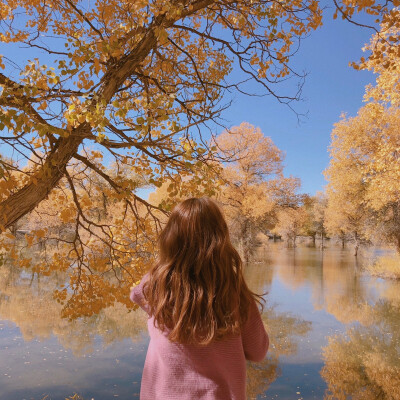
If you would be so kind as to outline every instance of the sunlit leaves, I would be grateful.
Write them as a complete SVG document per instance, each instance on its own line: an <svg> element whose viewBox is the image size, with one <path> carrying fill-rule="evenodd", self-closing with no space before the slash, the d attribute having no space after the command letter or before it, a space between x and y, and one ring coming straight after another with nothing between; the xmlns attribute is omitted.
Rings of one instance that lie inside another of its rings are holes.
<svg viewBox="0 0 400 400"><path fill-rule="evenodd" d="M398 10L392 10L388 16L383 18L380 31L373 36L370 44L363 49L373 51L368 59L362 59L360 68L372 70L378 74L375 85L367 85L364 100L368 103L358 111L357 116L350 118L343 116L341 121L337 123L332 133L331 154L331 162L325 174L329 181L327 190L329 198L327 215L330 231L353 231L368 237L377 236L400 249L400 227L397 216L400 208L400 192L398 183L400 178L400 139L398 128L400 123L399 78L400 54L398 50L399 29L398 22Z"/></svg>
<svg viewBox="0 0 400 400"><path fill-rule="evenodd" d="M224 183L218 192L217 197L223 205L225 213L229 221L232 235L234 240L239 242L245 253L245 259L250 248L254 243L256 235L258 231L272 228L276 221L276 211L285 202L286 198L294 197L294 192L297 188L298 182L292 178L285 178L282 173L282 168L283 155L273 142L270 137L264 136L260 129L255 127L248 123L243 123L222 133L215 138L215 146L219 152L223 166L222 177Z"/></svg>
<svg viewBox="0 0 400 400"><path fill-rule="evenodd" d="M331 231L357 232L361 235L369 237L378 231L392 243L396 245L400 236L400 227L396 218L400 196L398 184L400 176L400 170L397 153L400 145L398 131L400 120L400 114L399 109L386 107L377 103L370 103L360 109L357 116L352 118L345 118L337 124L332 133L331 156L331 162L325 173L330 182L327 188L328 198L328 226Z"/></svg>
<svg viewBox="0 0 400 400"><path fill-rule="evenodd" d="M288 246L296 247L296 239L300 234L304 234L304 228L306 225L308 215L306 211L303 207L299 207L295 208L287 208L280 210L277 217L278 221L276 225L273 230L274 233L282 236L287 242Z"/></svg>
<svg viewBox="0 0 400 400"><path fill-rule="evenodd" d="M394 7L383 14L382 18L377 20L380 24L380 29L372 37L370 43L363 48L364 51L370 51L369 57L361 57L359 64L351 63L357 69L366 69L371 70L382 75L378 80L378 86L391 76L393 80L397 70L397 76L399 69L400 45L399 39L400 25L400 11L396 7L400 4L397 0L393 2ZM395 87L388 88L394 95ZM371 4L373 7L378 5ZM388 2L387 6L392 3Z"/></svg>

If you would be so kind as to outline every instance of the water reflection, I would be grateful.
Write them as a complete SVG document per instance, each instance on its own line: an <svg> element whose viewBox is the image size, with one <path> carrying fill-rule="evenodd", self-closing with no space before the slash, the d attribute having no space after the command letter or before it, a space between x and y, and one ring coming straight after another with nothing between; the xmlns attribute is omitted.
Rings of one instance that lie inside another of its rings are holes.
<svg viewBox="0 0 400 400"><path fill-rule="evenodd" d="M278 278L292 291L305 287L309 289L314 310L323 310L333 315L339 321L345 324L367 317L364 310L367 305L367 300L375 297L367 284L366 276L361 273L360 261L355 258L350 251L334 247L321 251L315 248L299 248L286 251L280 247L271 248L270 258L273 260Z"/></svg>
<svg viewBox="0 0 400 400"><path fill-rule="evenodd" d="M67 278L58 272L49 276L38 276L37 274L22 272L18 274L12 266L3 266L0 270L0 318L14 323L20 330L24 341L30 341L35 338L42 340L55 336L63 348L72 350L73 354L77 356L93 352L93 344L96 336L100 335L105 345L127 338L134 340L139 337L147 328L147 319L143 313L129 312L124 305L118 303L114 306L103 309L99 314L89 317L84 317L70 321L61 317L62 305L53 299L53 292Z"/></svg>
<svg viewBox="0 0 400 400"><path fill-rule="evenodd" d="M267 291L267 303L262 317L270 336L271 345L267 358L261 363L248 363L247 398L308 399L399 399L400 377L400 283L392 282L370 277L362 273L363 260L356 261L351 251L337 247L327 247L324 251L311 247L285 248L281 243L271 243L269 247L257 249L256 260L245 269L245 278L252 290L261 293ZM45 276L18 271L4 264L0 269L0 400L40 399L46 395L53 399L63 399L77 391L86 399L107 400L114 397L126 398L139 398L140 380L148 342L145 313L140 310L130 312L122 303L106 308L94 316L78 318L72 321L61 317L62 305L53 300L53 291L68 279L61 272Z"/></svg>
<svg viewBox="0 0 400 400"><path fill-rule="evenodd" d="M60 272L45 277L18 270L7 264L0 268L0 400L43 399L64 399L75 391L85 395L85 399L107 400L122 393L126 396L139 393L142 364L145 354L147 339L143 334L146 330L146 318L143 312L129 312L123 304L103 309L98 315L69 321L61 317L62 305L56 302L52 297L54 289L67 280Z"/></svg>
<svg viewBox="0 0 400 400"><path fill-rule="evenodd" d="M330 336L328 345L323 348L323 357L326 365L322 368L321 374L328 384L328 388L325 398L344 400L349 398L356 399L370 399L395 400L400 399L400 282L390 282L381 294L382 298L378 299L374 304L364 304L362 310L355 308L353 319L359 323L355 326L350 327L345 334Z"/></svg>
<svg viewBox="0 0 400 400"><path fill-rule="evenodd" d="M299 337L304 336L311 330L311 322L303 320L294 316L289 313L278 313L275 308L270 306L264 312L262 317L270 338L271 346L265 360L261 363L248 362L247 377L248 375L247 389L248 399L256 399L258 395L265 393L273 382L281 375L281 370L279 366L279 360L281 356L289 356L296 353L298 345L297 341Z"/></svg>
<svg viewBox="0 0 400 400"><path fill-rule="evenodd" d="M277 311L275 305L271 305L270 297L267 294L266 298L267 302L262 314L262 318L270 339L270 348L267 357L263 362L259 363L247 362L247 395L248 399L255 399L260 395L266 392L271 384L281 375L281 370L279 364L280 357L285 356L289 356L297 352L297 341L299 337L304 336L311 330L311 323L294 316L290 313L285 313ZM272 284L273 276L272 259L267 257L265 249L259 249L258 255L261 256L261 262L256 262L248 265L245 271L245 278L251 290L260 294L265 292Z"/></svg>

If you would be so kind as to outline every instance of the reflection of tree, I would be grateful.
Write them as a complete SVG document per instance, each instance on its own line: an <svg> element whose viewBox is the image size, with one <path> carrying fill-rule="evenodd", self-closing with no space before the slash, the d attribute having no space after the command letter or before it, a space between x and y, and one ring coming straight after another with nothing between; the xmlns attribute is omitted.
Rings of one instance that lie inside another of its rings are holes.
<svg viewBox="0 0 400 400"><path fill-rule="evenodd" d="M372 281L370 286L359 273L359 269L350 251L328 248L324 253L311 249L298 248L291 252L272 247L268 253L278 277L291 289L307 285L311 289L314 308L324 310L332 315L343 324L356 324L343 335L333 336L323 351L325 363L321 373L328 385L326 399L383 400L400 400L400 282L387 282L381 286L378 281Z"/></svg>
<svg viewBox="0 0 400 400"><path fill-rule="evenodd" d="M365 311L368 306L367 300L370 296L362 276L360 276L358 269L353 256L349 251L344 252L340 251L331 252L327 251L324 255L321 278L321 292L313 291L314 305L315 309L324 309L342 323L347 324L356 321L366 324L370 323L369 316Z"/></svg>
<svg viewBox="0 0 400 400"><path fill-rule="evenodd" d="M76 356L93 351L92 347L96 336L101 336L103 343L107 344L126 338L137 339L146 328L146 318L142 310L129 313L126 307L119 303L112 307L103 308L97 315L78 318L71 321L62 317L62 305L54 300L53 291L62 283L64 278L61 273L55 273L48 276L29 275L25 272L19 270L16 272L12 266L3 265L0 270L0 319L8 320L14 322L20 329L24 339L28 341L37 338L41 340L48 338L52 335L56 336L61 345L65 348L70 348Z"/></svg>
<svg viewBox="0 0 400 400"><path fill-rule="evenodd" d="M336 248L327 248L324 252L311 248L299 248L289 251L282 249L273 249L270 253L273 264L278 265L277 272L279 279L283 281L285 285L294 290L302 286L310 286L313 305L316 310L324 310L333 315L339 321L343 323L349 323L356 320L367 322L368 315L364 313L364 308L368 306L367 301L368 292L366 290L365 283L360 275L353 255L349 251Z"/></svg>
<svg viewBox="0 0 400 400"><path fill-rule="evenodd" d="M262 315L263 320L270 339L270 347L267 357L263 362L259 363L248 362L247 369L247 395L248 399L255 399L258 395L263 393L267 390L271 383L277 379L280 374L279 361L279 356L295 354L297 351L297 344L296 339L307 334L311 328L311 322L305 321L295 317L287 313L280 313L275 310L274 306L268 306Z"/></svg>
<svg viewBox="0 0 400 400"><path fill-rule="evenodd" d="M328 339L329 343L323 350L325 365L321 371L322 377L327 381L328 389L325 398L344 400L349 398L371 400L377 399L388 400L396 400L400 398L400 293L400 285L397 283L390 286L383 295L384 297L374 304L364 307L364 317L359 319L362 324L349 328L345 335L336 335Z"/></svg>
<svg viewBox="0 0 400 400"><path fill-rule="evenodd" d="M297 353L297 338L306 335L311 328L311 322L305 321L290 314L276 311L275 306L268 305L268 296L262 315L262 316L270 341L270 347L267 356L263 362L247 362L247 399L254 399L260 394L265 393L272 382L276 380L280 374L279 361L279 357ZM260 294L268 290L273 280L274 268L272 267L276 261L273 247L268 246L265 248L260 248L256 249L256 253L263 262L261 263L252 262L246 265L244 271L245 278L249 288L255 292Z"/></svg>
<svg viewBox="0 0 400 400"><path fill-rule="evenodd" d="M243 271L246 282L250 289L255 292L259 294L263 294L267 288L271 285L273 277L273 269L270 265L269 260L266 258L262 259L262 263L258 263L253 261L245 265ZM254 249L254 254L263 254L260 248Z"/></svg>
<svg viewBox="0 0 400 400"><path fill-rule="evenodd" d="M298 247L294 249L288 249L283 247L281 243L276 246L271 246L270 254L269 257L271 258L274 265L278 266L277 271L278 276L281 281L292 290L294 290L306 284L312 284L313 289L319 287L321 279L322 268L322 259L324 256L323 252L313 248L308 248Z"/></svg>

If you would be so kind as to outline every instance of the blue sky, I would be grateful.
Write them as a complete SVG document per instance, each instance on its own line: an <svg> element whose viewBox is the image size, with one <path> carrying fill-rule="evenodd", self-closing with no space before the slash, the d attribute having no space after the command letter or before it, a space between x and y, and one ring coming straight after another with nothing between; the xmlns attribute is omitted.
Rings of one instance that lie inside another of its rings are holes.
<svg viewBox="0 0 400 400"><path fill-rule="evenodd" d="M271 137L276 145L286 153L285 162L285 174L300 177L302 182L302 192L313 194L324 187L326 183L322 174L329 162L328 146L330 142L330 136L334 123L339 121L342 111L354 116L363 104L362 100L366 84L375 82L374 74L368 71L357 71L348 65L350 61L358 61L363 54L362 48L370 39L372 30L355 26L341 19L333 20L331 10L326 10L323 27L313 33L301 43L301 47L294 60L294 64L300 72L305 70L308 74L303 89L303 101L292 105L299 112L308 112L308 118L302 118L300 125L295 113L272 97L249 97L242 95L236 95L234 104L224 114L228 125L239 125L243 120L261 128L264 134Z"/></svg>
<svg viewBox="0 0 400 400"><path fill-rule="evenodd" d="M372 31L368 29L355 26L340 19L336 20L332 18L333 10L325 10L323 27L312 33L307 39L303 40L299 51L293 59L291 64L299 72L308 72L303 90L303 101L291 105L300 113L308 112L308 117L299 122L294 112L271 96L261 97L249 97L236 92L232 97L234 101L231 107L222 114L226 125L234 126L246 121L261 128L264 134L271 137L276 145L285 152L285 174L300 177L302 182L301 192L313 194L324 187L326 183L322 174L329 162L328 147L333 124L339 120L341 112L346 112L350 115L355 115L362 104L365 85L375 81L373 74L367 71L357 71L348 66L350 61L357 61L363 54L361 48L369 41ZM296 81L294 80L275 90L282 94L286 88L295 88ZM22 56L30 58L29 50L18 55L14 53L12 58ZM143 189L140 194L146 198L151 189ZM0 48L0 53L8 54L3 44ZM261 91L261 87L251 86ZM235 71L231 77L235 79ZM214 132L220 133L222 128ZM206 132L204 138L209 139Z"/></svg>

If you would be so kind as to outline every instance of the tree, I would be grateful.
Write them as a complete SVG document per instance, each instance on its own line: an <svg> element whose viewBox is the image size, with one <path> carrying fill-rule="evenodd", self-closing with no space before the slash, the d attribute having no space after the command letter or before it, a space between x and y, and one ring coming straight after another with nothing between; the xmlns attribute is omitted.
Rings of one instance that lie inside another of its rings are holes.
<svg viewBox="0 0 400 400"><path fill-rule="evenodd" d="M0 231L5 231L50 196L55 187L66 188L75 206L69 204L59 213L75 225L75 235L72 242L64 242L68 262L77 278L74 282L84 290L93 285L88 276L96 273L97 264L91 259L91 244L81 240L85 235L94 237L113 254L119 245L120 254L125 242L115 243L115 232L125 232L126 237L137 238L137 257L154 253L154 242L161 225L156 212L166 212L147 202L136 193L136 183L118 173L118 179L106 170L105 155L116 163L116 171L124 171L123 164L136 176L145 176L148 183L158 187L168 178L175 188L193 187L199 180L204 194L212 194L214 181L204 167L212 171L213 151L205 147L199 130L208 120L219 122L218 117L229 103L221 103L230 89L246 90L242 83L249 79L258 82L266 92L285 104L300 97L300 92L280 95L275 89L276 85L290 77L303 78L289 66L289 60L300 40L322 24L322 14L317 0L275 2L267 0L152 0L96 2L5 0L0 9L0 40L10 51L0 58L0 125L2 146L27 160L35 153L37 159L29 170L0 160ZM97 190L117 200L119 210L107 221L97 223L98 215L90 215L92 197L86 195L100 179L103 183ZM129 255L117 266L123 277L112 292L118 297L125 295L120 289L125 281L135 282L142 271ZM357 11L374 10L382 17L392 18L391 2L361 3ZM33 56L20 66L11 55L22 46L27 47ZM116 271L115 260L103 259L97 266L112 273ZM242 75L238 81L231 81L230 71L237 64ZM341 11L351 19L353 14L352 8L345 2ZM148 267L150 259L137 263ZM84 276L88 284L80 285ZM181 185L185 178L192 182ZM50 265L57 268L58 260ZM80 172L75 176L74 167Z"/></svg>
<svg viewBox="0 0 400 400"><path fill-rule="evenodd" d="M216 197L221 203L230 225L230 230L234 240L238 243L243 254L245 261L249 261L252 249L255 244L257 232L269 230L276 224L276 208L286 206L285 202L292 201L295 196L294 191L298 186L298 180L291 177L287 178L283 177L283 154L274 144L270 137L264 136L260 129L244 121L242 124L225 131L215 138L215 143L220 153L221 158L226 160L221 173L222 183Z"/></svg>
<svg viewBox="0 0 400 400"><path fill-rule="evenodd" d="M326 235L324 223L325 222L326 198L324 192L319 192L314 196L305 195L302 201L302 205L307 215L305 221L304 230L305 234L310 235L313 241L313 245L315 246L317 233L320 235L321 243L321 249L323 249L325 235Z"/></svg>
<svg viewBox="0 0 400 400"><path fill-rule="evenodd" d="M314 197L307 194L306 194L303 199L303 206L306 212L307 216L305 221L304 230L306 235L311 237L313 246L315 246L316 242L317 228L315 219L316 219L314 207L315 202L315 198Z"/></svg>
<svg viewBox="0 0 400 400"><path fill-rule="evenodd" d="M367 221L386 238L387 242L393 244L400 252L400 225L399 212L400 192L398 187L397 156L396 149L400 144L397 131L400 121L400 110L387 109L382 104L370 103L359 110L358 115L352 118L344 118L336 126L332 133L331 156L331 163L325 173L329 182L327 189L328 197L328 228L332 231L353 231L357 249L358 239L371 237L373 230L365 225Z"/></svg>
<svg viewBox="0 0 400 400"><path fill-rule="evenodd" d="M363 236L370 239L377 236L396 247L400 253L400 191L398 183L400 178L400 167L399 160L400 138L398 134L398 127L400 123L400 109L399 84L400 56L394 44L399 37L400 29L394 18L399 18L399 10L394 8L392 17L384 20L376 34L372 36L371 42L364 49L372 52L367 60L363 58L357 68L373 70L377 75L376 84L367 86L364 100L367 104L359 110L357 116L350 118L343 116L332 133L331 162L326 174L329 181L328 225L332 231L346 233L349 229L355 232L356 249L359 236Z"/></svg>
<svg viewBox="0 0 400 400"><path fill-rule="evenodd" d="M351 234L355 247L354 253L357 255L360 243L367 239L366 230L366 224L369 217L369 205L367 199L367 193L369 189L364 173L366 159L361 151L357 147L357 142L361 142L366 135L364 122L359 118L347 119L343 117L342 121L336 124L334 129L331 135L332 139L329 150L331 159L328 168L323 172L328 181L326 189L328 201L326 216L326 229L332 234L342 235L345 233Z"/></svg>
<svg viewBox="0 0 400 400"><path fill-rule="evenodd" d="M37 58L22 67L19 80L12 79L11 64L7 64L7 75L1 74L1 127L10 133L1 140L17 149L26 145L23 155L38 148L44 152L37 169L26 175L26 180L16 185L0 204L0 226L6 228L35 207L58 183L71 159L75 158L98 173L117 191L121 187L100 172L89 157L77 153L88 143L97 143L120 163L126 163L133 169L148 173L154 184L160 184L168 167L178 175L192 172L186 161L206 159L202 152L203 148L189 138L189 129L215 117L224 108L220 104L225 90L235 85L224 82L235 60L240 63L242 72L261 83L267 91L285 103L296 98L275 94L272 85L292 74L288 61L294 41L321 24L321 13L316 0L295 4L289 1L286 5L264 1L242 1L231 4L225 1L198 0L194 1L162 1L112 2L83 5L71 1L38 3L23 1L17 4L10 0L2 8L2 42L21 43L45 55L51 66L45 65ZM29 20L19 22L21 9L25 10ZM132 197L151 209L140 197ZM66 50L60 50L59 44L63 44ZM42 39L54 35L55 39Z"/></svg>
<svg viewBox="0 0 400 400"><path fill-rule="evenodd" d="M307 217L307 213L303 207L297 207L295 208L291 208L281 209L278 214L278 222L273 231L282 236L283 236L286 241L288 246L296 247L296 240L298 236L304 232L304 226L306 225Z"/></svg>
<svg viewBox="0 0 400 400"><path fill-rule="evenodd" d="M289 67L289 59L298 41L321 24L321 11L316 0L279 3L264 0L231 2L224 0L117 1L80 3L73 1L8 1L1 3L0 39L10 50L7 57L0 57L0 115L1 147L33 162L26 170L24 165L0 161L0 231L4 231L52 196L55 200L60 192L69 200L59 202L58 214L64 223L73 224L73 237L63 241L60 252L44 264L39 259L21 258L22 263L42 271L69 267L74 298L68 304L78 306L69 314L77 316L79 307L86 313L91 312L84 303L94 296L104 299L104 305L123 299L130 284L136 281L151 264L157 235L161 227L160 214L169 211L146 201L137 194L137 183L130 176L144 177L148 184L159 187L167 180L181 196L190 193L213 194L215 178L213 151L204 145L200 129L208 121L218 122L219 115L230 103L222 101L229 90L247 91L242 81L256 80L266 93L285 103L295 100L300 94L279 94L274 87L291 76L302 79ZM29 48L33 57L22 65L12 59L12 52L22 46ZM42 239L43 232L40 228L28 235L26 244L31 245ZM241 77L237 82L228 77L234 65L240 65ZM113 205L101 221L98 207L102 203ZM6 252L10 251L9 237L2 235L0 241ZM113 161L115 174L107 168ZM14 258L19 260L18 251L13 249ZM110 283L109 275L114 276L116 282ZM93 312L98 309L98 302L93 305Z"/></svg>

